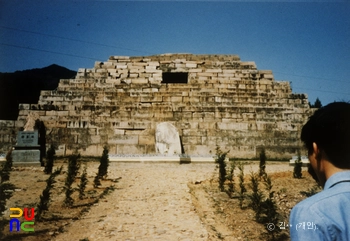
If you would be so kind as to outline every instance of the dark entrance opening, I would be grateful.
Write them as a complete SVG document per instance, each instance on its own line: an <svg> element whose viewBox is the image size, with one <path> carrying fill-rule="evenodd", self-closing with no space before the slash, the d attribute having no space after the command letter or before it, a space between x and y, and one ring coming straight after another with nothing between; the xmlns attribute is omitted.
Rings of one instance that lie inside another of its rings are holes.
<svg viewBox="0 0 350 241"><path fill-rule="evenodd" d="M161 82L165 84L172 83L177 83L181 84L188 83L188 73L182 72L173 73L171 72L166 72L168 73L163 73L162 75L163 81Z"/></svg>

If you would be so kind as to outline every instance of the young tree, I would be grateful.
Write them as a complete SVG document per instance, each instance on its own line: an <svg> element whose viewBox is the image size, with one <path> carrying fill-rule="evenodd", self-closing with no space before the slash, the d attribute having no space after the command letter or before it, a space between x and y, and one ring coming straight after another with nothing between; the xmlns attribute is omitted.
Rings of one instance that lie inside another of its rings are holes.
<svg viewBox="0 0 350 241"><path fill-rule="evenodd" d="M260 222L261 220L261 216L263 209L263 202L264 196L262 192L259 187L259 177L257 174L257 173L252 172L250 175L250 179L251 183L250 184L250 188L252 189L252 193L248 195L250 202L249 206L252 208L255 213L255 217L256 221Z"/></svg>
<svg viewBox="0 0 350 241"><path fill-rule="evenodd" d="M73 194L74 190L72 187L72 185L74 181L80 167L80 161L79 163L80 154L75 154L71 156L70 155L68 162L68 170L66 179L65 184L65 196L64 204L67 206L72 206L74 202L73 198L70 196Z"/></svg>
<svg viewBox="0 0 350 241"><path fill-rule="evenodd" d="M219 171L219 179L218 177L219 187L220 191L223 192L225 191L224 184L226 180L226 174L227 176L226 168L226 164L225 162L226 156L228 152L222 152L219 147L216 147L216 157L215 161L218 165Z"/></svg>
<svg viewBox="0 0 350 241"><path fill-rule="evenodd" d="M265 174L264 179L264 185L265 185L268 196L265 201L264 200L262 204L263 206L263 215L261 219L261 223L270 223L277 224L280 217L277 211L278 209L277 205L274 198L274 191L272 191L272 186L273 188L271 177ZM278 229L268 232L268 235L271 237L267 240L281 240L275 235L281 231L282 230L278 228Z"/></svg>
<svg viewBox="0 0 350 241"><path fill-rule="evenodd" d="M266 175L266 170L265 172L266 165L266 161L267 157L266 159L265 149L263 148L260 153L259 157L260 161L259 164L259 176L261 177L265 175Z"/></svg>
<svg viewBox="0 0 350 241"><path fill-rule="evenodd" d="M85 164L83 171L83 172L80 179L80 183L78 187L79 187L79 199L83 199L85 195L84 191L85 191L86 186L88 182L87 175L87 167Z"/></svg>
<svg viewBox="0 0 350 241"><path fill-rule="evenodd" d="M103 177L107 176L109 163L109 158L108 153L109 151L107 147L105 146L101 157L100 160L100 164L98 168L98 172L94 179L94 186L95 188L101 185L100 179L103 179Z"/></svg>
<svg viewBox="0 0 350 241"><path fill-rule="evenodd" d="M94 182L94 187L96 188L101 185L100 179L98 175L96 175L93 182Z"/></svg>
<svg viewBox="0 0 350 241"><path fill-rule="evenodd" d="M108 172L109 160L109 154L108 156L109 151L107 147L105 146L100 160L100 164L98 170L98 176L103 178L103 177L107 176Z"/></svg>
<svg viewBox="0 0 350 241"><path fill-rule="evenodd" d="M272 191L272 187L273 187L271 178L267 175L265 175L264 178L264 184L268 193L268 197L267 198L264 202L263 204L264 208L265 220L262 221L265 221L267 223L277 223L278 219L278 215L276 202L274 200L274 191Z"/></svg>
<svg viewBox="0 0 350 241"><path fill-rule="evenodd" d="M227 178L228 181L229 179L228 190L228 194L232 199L233 193L235 191L234 184L234 173L236 166L236 165L235 161L231 160L233 161L230 160L229 162L230 164L230 168L226 178Z"/></svg>
<svg viewBox="0 0 350 241"><path fill-rule="evenodd" d="M317 97L314 103L315 104L311 104L309 101L309 106L312 108L321 108L322 106L322 104L318 97Z"/></svg>
<svg viewBox="0 0 350 241"><path fill-rule="evenodd" d="M247 190L246 190L244 182L244 166L242 162L238 162L238 168L240 172L238 176L239 180L239 185L240 189L239 198L240 208L243 209L243 206L244 196Z"/></svg>
<svg viewBox="0 0 350 241"><path fill-rule="evenodd" d="M41 214L42 216L43 211L47 211L48 209L51 198L51 191L53 187L53 185L56 181L55 180L56 176L60 174L61 172L63 167L61 166L60 168L55 170L49 177L46 181L47 184L45 188L40 196L40 201L37 207L36 215L36 219L39 220L41 219Z"/></svg>
<svg viewBox="0 0 350 241"><path fill-rule="evenodd" d="M56 152L55 154L55 149L54 145L51 145L48 151L47 152L47 162L45 166L44 172L47 174L53 173L52 172L52 170L55 156Z"/></svg>
<svg viewBox="0 0 350 241"><path fill-rule="evenodd" d="M298 158L295 162L294 164L293 177L296 178L300 178L298 179L302 178L302 164L300 150L298 150Z"/></svg>

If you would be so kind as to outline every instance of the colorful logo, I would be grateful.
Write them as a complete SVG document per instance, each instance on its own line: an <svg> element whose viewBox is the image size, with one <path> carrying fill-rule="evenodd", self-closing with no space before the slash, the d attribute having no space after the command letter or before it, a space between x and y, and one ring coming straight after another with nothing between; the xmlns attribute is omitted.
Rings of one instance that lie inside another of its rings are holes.
<svg viewBox="0 0 350 241"><path fill-rule="evenodd" d="M12 232L14 223L16 224L16 231L20 231L20 229L26 232L34 232L34 227L28 227L28 225L34 225L34 221L31 220L33 220L35 215L34 210L34 208L31 208L31 213L29 217L28 212L28 208L24 208L24 210L23 212L21 208L10 208L10 211L17 212L14 214L10 214L10 218L9 226L10 232ZM25 221L21 223L19 219L18 218L22 217L23 213L26 221Z"/></svg>

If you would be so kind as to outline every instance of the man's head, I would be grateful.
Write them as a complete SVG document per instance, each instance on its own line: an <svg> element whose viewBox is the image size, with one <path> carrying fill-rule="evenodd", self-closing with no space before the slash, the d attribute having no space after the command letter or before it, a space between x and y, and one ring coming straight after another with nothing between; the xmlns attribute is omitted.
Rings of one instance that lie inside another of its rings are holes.
<svg viewBox="0 0 350 241"><path fill-rule="evenodd" d="M308 151L310 162L320 181L324 185L325 180L321 179L328 179L324 175L324 169L329 164L338 169L350 169L350 103L342 102L334 102L317 110L310 118L303 128L301 134L301 139L304 143ZM326 166L319 162L322 160L328 162Z"/></svg>

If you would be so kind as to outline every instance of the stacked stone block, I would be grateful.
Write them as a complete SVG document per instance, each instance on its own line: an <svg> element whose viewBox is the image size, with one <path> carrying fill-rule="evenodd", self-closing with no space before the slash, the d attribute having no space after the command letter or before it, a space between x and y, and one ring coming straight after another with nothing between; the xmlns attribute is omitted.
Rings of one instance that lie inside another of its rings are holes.
<svg viewBox="0 0 350 241"><path fill-rule="evenodd" d="M256 157L261 148L265 147L269 156L278 158L292 156L300 145L299 138L301 127L310 113L307 96L303 94L293 94L289 82L275 81L271 70L258 70L254 62L242 62L237 55L211 55L165 54L155 56L141 57L111 56L107 62L96 62L92 69L79 69L75 79L62 79L56 91L42 91L38 104L21 104L17 122L23 122L30 111L38 112L47 129L47 142L65 147L65 154L69 154L76 150L85 155L101 155L104 145L109 145L111 154L155 154L155 133L156 125L161 122L170 122L178 129L185 154L196 155L206 155L215 154L215 147L219 146L224 150L230 150L229 156L243 158ZM186 83L167 83L163 78L163 73L183 73L187 75Z"/></svg>

